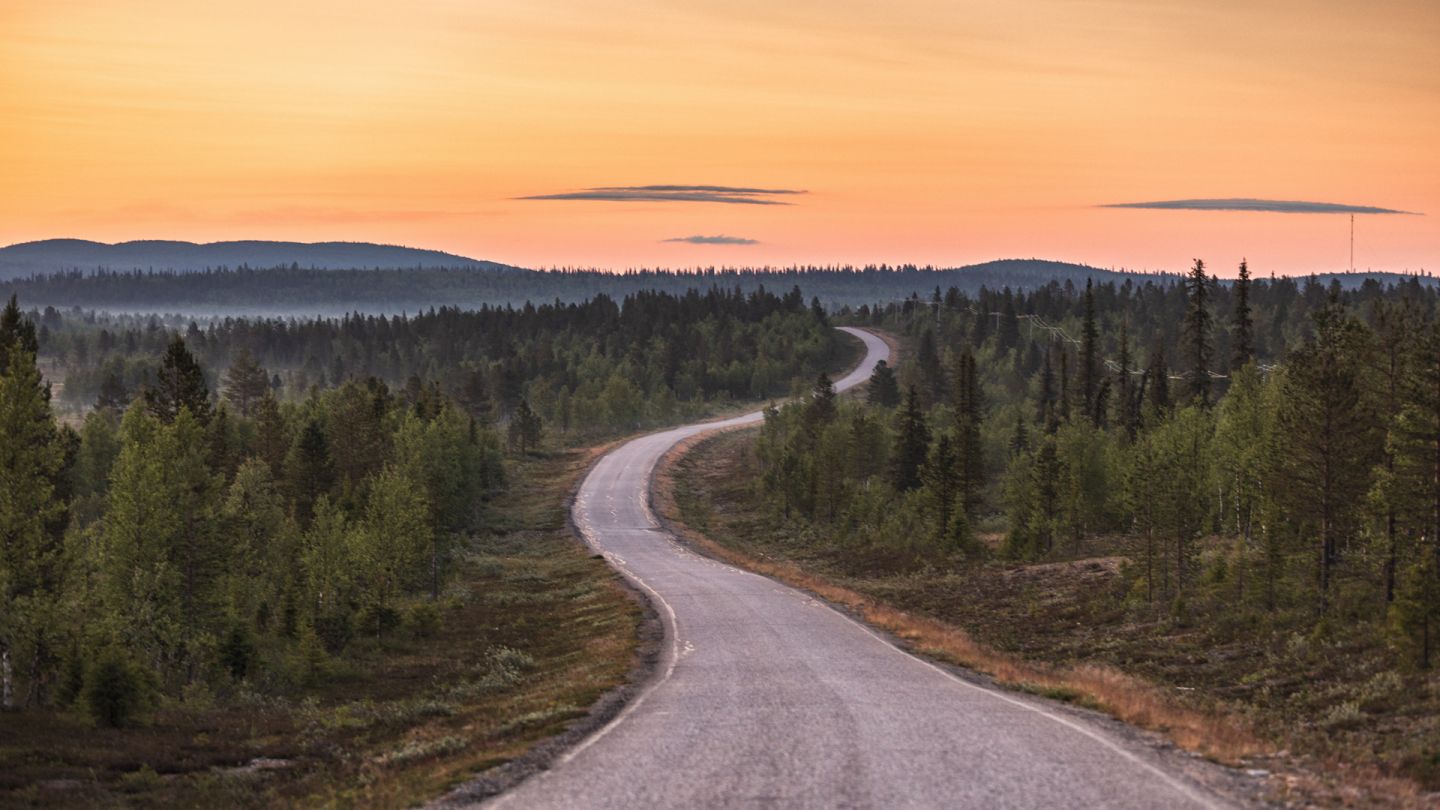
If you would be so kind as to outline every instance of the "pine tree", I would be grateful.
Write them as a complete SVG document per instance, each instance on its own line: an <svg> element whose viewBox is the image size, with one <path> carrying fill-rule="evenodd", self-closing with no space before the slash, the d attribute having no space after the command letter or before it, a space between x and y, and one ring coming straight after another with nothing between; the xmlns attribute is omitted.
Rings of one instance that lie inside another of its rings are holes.
<svg viewBox="0 0 1440 810"><path fill-rule="evenodd" d="M1191 366L1187 374L1187 398L1207 408L1211 401L1212 382L1210 376L1210 363L1212 351L1212 317L1208 308L1209 286L1210 282L1205 273L1203 261L1196 259L1186 281L1187 309L1184 325L1184 339Z"/></svg>
<svg viewBox="0 0 1440 810"><path fill-rule="evenodd" d="M187 348L183 339L175 333L162 358L155 385L146 390L145 399L152 413L165 422L173 422L182 408L188 409L202 424L208 423L211 413L208 388L201 367Z"/></svg>
<svg viewBox="0 0 1440 810"><path fill-rule="evenodd" d="M892 408L899 404L901 399L899 388L893 369L889 366L885 360L880 360L876 365L869 380L867 388L867 402L873 406L885 408Z"/></svg>
<svg viewBox="0 0 1440 810"><path fill-rule="evenodd" d="M897 416L895 452L892 457L891 482L897 491L909 491L920 487L920 470L928 455L930 436L924 413L920 407L919 394L912 385L907 391L905 401Z"/></svg>
<svg viewBox="0 0 1440 810"><path fill-rule="evenodd" d="M1398 305L1377 300L1374 311L1376 362L1380 376L1378 409L1387 438L1383 452L1379 491L1383 501L1386 542L1384 571L1386 603L1394 601L1402 557L1401 504L1409 511L1418 511L1415 505L1428 503L1425 497L1414 498L1416 491L1428 488L1407 486L1413 476L1404 474L1415 469L1412 459L1399 457L1415 455L1413 428L1425 422L1415 405L1428 398L1429 386L1415 386L1432 339L1415 340L1413 335L1421 330L1419 313L1412 298L1405 298ZM1422 440L1420 456L1424 458L1419 467L1428 471L1435 465L1428 462L1430 443Z"/></svg>
<svg viewBox="0 0 1440 810"><path fill-rule="evenodd" d="M360 581L364 587L363 597L371 606L388 607L396 595L428 579L422 566L432 542L431 506L421 486L393 467L387 467L373 482L359 536L357 555L360 562Z"/></svg>
<svg viewBox="0 0 1440 810"><path fill-rule="evenodd" d="M98 576L98 594L103 611L104 634L146 660L156 664L175 659L182 645L187 623L181 605L182 573L173 554L181 542L184 521L176 503L179 494L172 466L178 450L172 432L138 402L127 411L121 423L121 449L112 471L100 541L93 550Z"/></svg>
<svg viewBox="0 0 1440 810"><path fill-rule="evenodd" d="M247 349L241 349L226 374L224 395L226 400L238 410L242 416L249 417L259 402L270 390L268 373L256 362Z"/></svg>
<svg viewBox="0 0 1440 810"><path fill-rule="evenodd" d="M100 410L108 410L114 413L122 413L129 405L131 397L129 392L120 376L114 369L109 369L102 380L95 407Z"/></svg>
<svg viewBox="0 0 1440 810"><path fill-rule="evenodd" d="M0 405L0 501L0 709L13 707L13 663L18 651L28 646L33 654L46 633L45 608L55 595L59 548L50 527L64 512L65 506L56 490L56 481L64 462L64 452L49 404L48 391L35 363L33 332L24 320L17 323L18 311L14 297L0 318Z"/></svg>
<svg viewBox="0 0 1440 810"><path fill-rule="evenodd" d="M1240 369L1254 359L1255 351L1252 315L1249 299L1251 282L1247 262L1242 259L1237 279L1233 287L1234 302L1232 315L1231 346L1232 351L1230 365L1232 371Z"/></svg>
<svg viewBox="0 0 1440 810"><path fill-rule="evenodd" d="M1318 585L1320 610L1327 611L1334 568L1340 560L1340 548L1356 529L1357 510L1369 486L1370 462L1377 447L1373 414L1363 399L1362 363L1367 335L1363 327L1336 302L1314 313L1315 335L1288 357L1282 378L1283 396L1276 434L1284 444L1278 451L1276 477L1283 502L1296 523L1311 526L1318 535Z"/></svg>
<svg viewBox="0 0 1440 810"><path fill-rule="evenodd" d="M279 405L273 394L267 392L256 405L255 429L256 433L253 448L255 454L269 465L272 475L278 477L283 473L286 454L288 453L291 443Z"/></svg>

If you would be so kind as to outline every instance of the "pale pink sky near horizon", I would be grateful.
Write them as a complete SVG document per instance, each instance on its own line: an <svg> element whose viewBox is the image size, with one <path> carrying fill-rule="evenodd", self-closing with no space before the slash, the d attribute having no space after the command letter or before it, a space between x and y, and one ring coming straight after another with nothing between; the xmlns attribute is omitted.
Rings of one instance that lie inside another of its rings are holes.
<svg viewBox="0 0 1440 810"><path fill-rule="evenodd" d="M1344 270L1348 261L1350 220L1345 215L1109 209L1102 204L1189 198L1256 198L1370 205L1420 214L1356 216L1355 255L1359 270L1440 270L1440 4L1430 0L1377 0L1362 7L1337 0L1044 0L1023 4L986 0L849 0L634 2L426 0L401 7L372 0L259 0L246 4L144 0L0 0L0 244L47 238L228 240L371 241L437 249L524 266L671 266L908 263L950 266L998 258L1048 258L1119 268L1181 271L1197 256L1224 276L1245 256L1258 275ZM528 200L521 197L657 184L803 189L780 205L661 201ZM664 241L694 235L741 237L759 244L717 245Z"/></svg>

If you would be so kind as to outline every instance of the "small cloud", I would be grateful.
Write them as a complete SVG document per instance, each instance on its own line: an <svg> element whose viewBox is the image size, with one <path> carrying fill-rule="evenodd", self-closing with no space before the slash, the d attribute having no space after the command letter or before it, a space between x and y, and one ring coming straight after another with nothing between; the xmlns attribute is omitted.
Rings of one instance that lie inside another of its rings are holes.
<svg viewBox="0 0 1440 810"><path fill-rule="evenodd" d="M669 243L685 243L701 245L752 245L759 244L758 240L724 235L715 235L711 236L701 235L690 235L692 236L670 238L661 241Z"/></svg>
<svg viewBox="0 0 1440 810"><path fill-rule="evenodd" d="M773 197L804 194L803 190L719 186L713 185L644 185L632 186L595 187L576 191L518 197L522 200L578 200L624 202L699 202L756 205L787 205L792 204Z"/></svg>
<svg viewBox="0 0 1440 810"><path fill-rule="evenodd" d="M803 190L781 189L771 189L748 187L735 187L708 185L647 185L645 186L613 187L602 187L591 190L606 191L681 192L712 192L726 194L755 195L793 195L807 193Z"/></svg>
<svg viewBox="0 0 1440 810"><path fill-rule="evenodd" d="M1132 208L1141 209L1259 212L1330 214L1382 214L1419 215L1414 212L1370 206L1320 202L1268 200L1245 198L1226 199L1192 199L1110 204L1098 206L1105 208Z"/></svg>

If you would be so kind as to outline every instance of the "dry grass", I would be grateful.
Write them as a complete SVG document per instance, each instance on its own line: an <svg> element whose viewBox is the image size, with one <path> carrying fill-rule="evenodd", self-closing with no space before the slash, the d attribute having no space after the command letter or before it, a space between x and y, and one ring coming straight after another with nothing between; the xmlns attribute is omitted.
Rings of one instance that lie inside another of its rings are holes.
<svg viewBox="0 0 1440 810"><path fill-rule="evenodd" d="M985 674L1001 684L1037 694L1072 697L1075 701L1107 713L1127 723L1167 734L1178 746L1221 762L1234 764L1268 749L1241 720L1187 707L1159 687L1106 665L1086 664L1074 667L1058 667L1025 660L978 643L960 627L903 611L831 581L792 562L761 559L720 544L681 521L675 498L674 462L707 437L697 437L674 448L662 461L655 478L654 496L657 509L688 543L725 562L759 573L814 594L853 613L866 622L898 637L910 650Z"/></svg>

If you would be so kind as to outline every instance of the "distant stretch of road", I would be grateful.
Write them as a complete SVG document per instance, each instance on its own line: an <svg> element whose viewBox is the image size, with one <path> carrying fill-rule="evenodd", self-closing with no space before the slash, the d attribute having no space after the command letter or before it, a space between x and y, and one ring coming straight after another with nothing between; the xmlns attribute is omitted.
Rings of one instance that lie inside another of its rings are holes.
<svg viewBox="0 0 1440 810"><path fill-rule="evenodd" d="M664 652L653 681L619 715L542 772L487 803L508 808L899 807L1004 808L1186 808L1227 806L1225 801L1164 766L1147 747L1038 701L976 685L900 650L862 625L802 592L689 551L659 526L649 507L649 485L658 460L677 443L700 433L762 420L759 412L723 421L693 425L638 438L608 453L583 480L572 513L587 542L653 600L665 626ZM859 329L845 329L865 342L865 359L835 386L843 390L863 383L889 350L879 337Z"/></svg>

